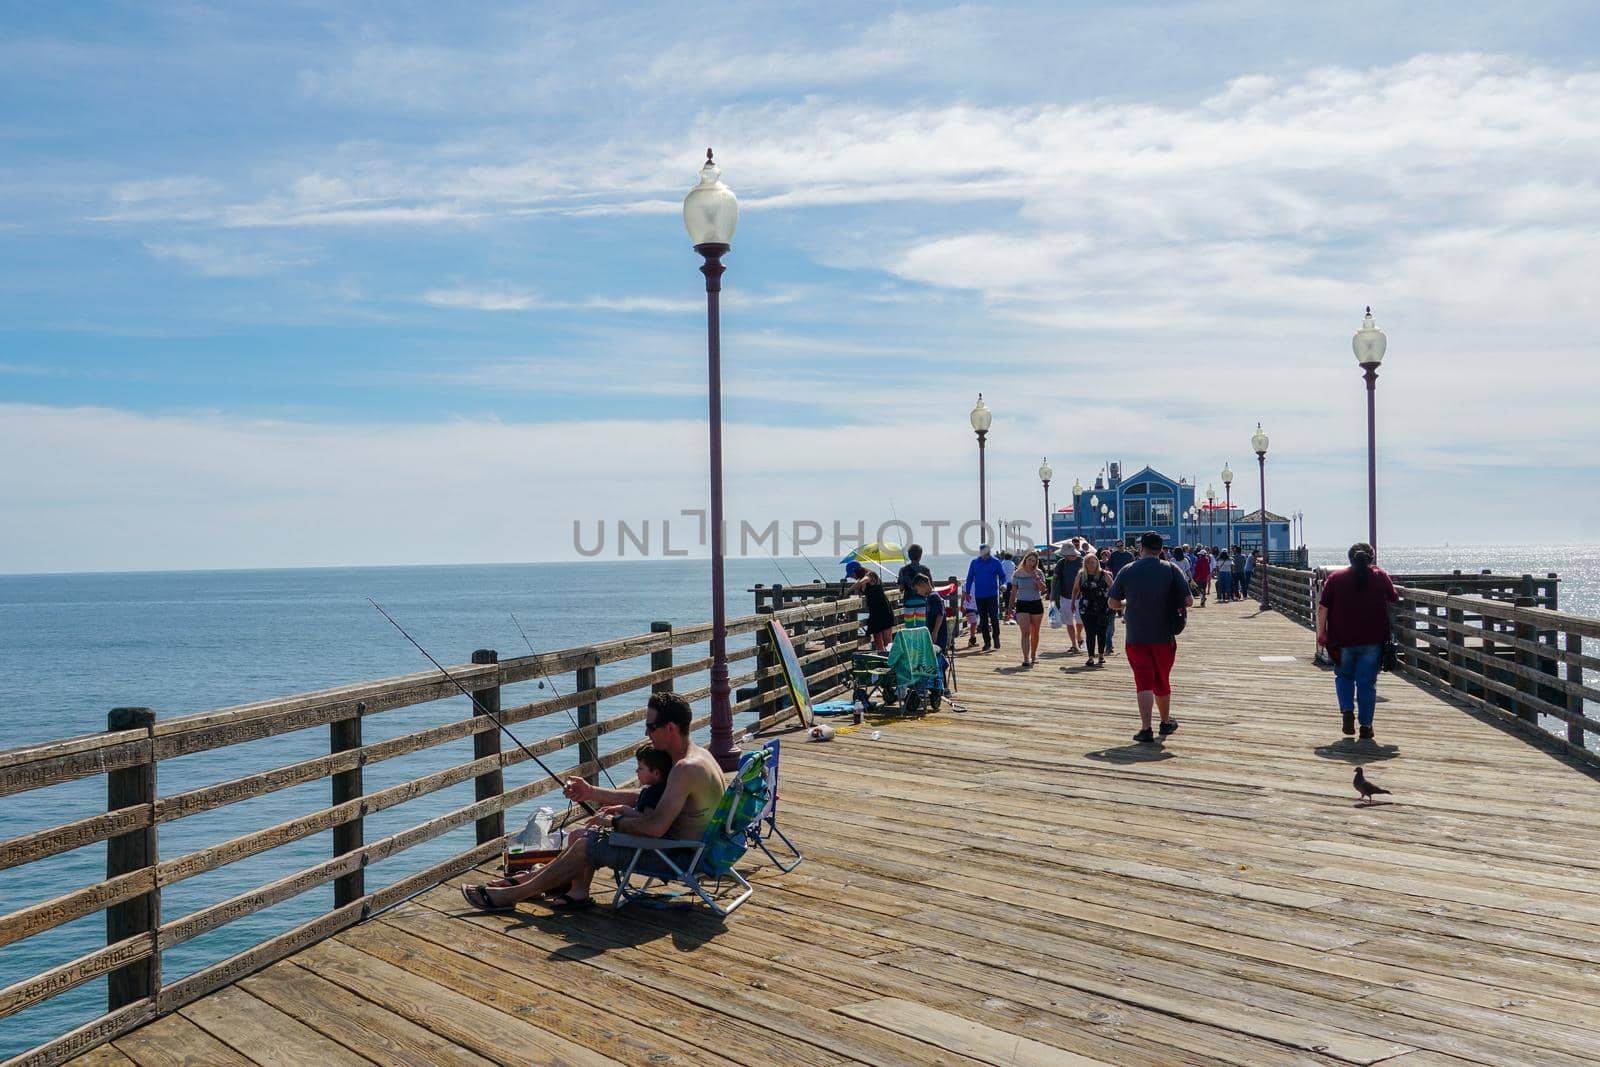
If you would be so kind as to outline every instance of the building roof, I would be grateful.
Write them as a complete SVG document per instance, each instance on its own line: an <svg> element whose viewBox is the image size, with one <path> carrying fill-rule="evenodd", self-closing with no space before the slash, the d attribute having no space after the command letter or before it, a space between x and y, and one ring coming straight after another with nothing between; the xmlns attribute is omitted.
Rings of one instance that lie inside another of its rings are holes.
<svg viewBox="0 0 1600 1067"><path fill-rule="evenodd" d="M1253 522L1258 523L1262 521L1261 508L1247 514L1235 522L1246 524ZM1266 514L1266 521L1277 523L1287 523L1291 520L1286 517L1274 513L1269 510Z"/></svg>

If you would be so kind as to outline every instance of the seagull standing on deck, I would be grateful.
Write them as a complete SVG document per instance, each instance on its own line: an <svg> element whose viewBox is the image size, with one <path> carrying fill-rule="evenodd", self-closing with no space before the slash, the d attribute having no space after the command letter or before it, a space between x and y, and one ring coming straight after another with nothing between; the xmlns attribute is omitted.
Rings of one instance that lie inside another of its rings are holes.
<svg viewBox="0 0 1600 1067"><path fill-rule="evenodd" d="M1378 795L1392 795L1391 791L1382 788L1367 780L1361 767L1356 767L1354 775L1354 787L1369 805L1373 803L1373 796Z"/></svg>

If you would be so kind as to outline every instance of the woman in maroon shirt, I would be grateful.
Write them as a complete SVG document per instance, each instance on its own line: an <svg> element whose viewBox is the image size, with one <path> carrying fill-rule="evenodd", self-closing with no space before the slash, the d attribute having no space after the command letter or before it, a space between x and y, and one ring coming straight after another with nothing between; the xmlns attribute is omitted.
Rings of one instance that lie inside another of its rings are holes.
<svg viewBox="0 0 1600 1067"><path fill-rule="evenodd" d="M1325 582L1317 613L1317 643L1326 646L1335 664L1335 689L1343 720L1343 732L1347 737L1356 733L1356 715L1359 708L1360 738L1373 740L1377 674L1380 668L1383 644L1391 637L1388 604L1399 599L1389 575L1373 565L1373 548L1365 543L1356 543L1349 550L1350 567L1333 573Z"/></svg>

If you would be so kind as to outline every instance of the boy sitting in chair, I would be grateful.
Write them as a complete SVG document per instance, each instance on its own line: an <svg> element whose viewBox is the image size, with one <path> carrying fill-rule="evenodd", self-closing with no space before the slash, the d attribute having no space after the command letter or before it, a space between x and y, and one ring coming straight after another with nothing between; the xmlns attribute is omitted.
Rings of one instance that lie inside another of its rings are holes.
<svg viewBox="0 0 1600 1067"><path fill-rule="evenodd" d="M561 911L592 907L590 884L596 869L626 867L634 858L635 850L609 844L610 830L642 837L699 840L727 787L722 772L709 751L689 740L692 710L682 696L668 692L652 694L646 707L645 732L652 745L666 753L672 762L660 801L651 811L613 810L632 803L638 795L630 791L599 789L579 777L566 781L563 792L571 800L603 806L584 832L574 836L566 851L527 880L516 884L463 885L462 892L469 904L484 909L508 907L565 885L567 889L551 906ZM653 856L642 856L637 869L647 872Z"/></svg>

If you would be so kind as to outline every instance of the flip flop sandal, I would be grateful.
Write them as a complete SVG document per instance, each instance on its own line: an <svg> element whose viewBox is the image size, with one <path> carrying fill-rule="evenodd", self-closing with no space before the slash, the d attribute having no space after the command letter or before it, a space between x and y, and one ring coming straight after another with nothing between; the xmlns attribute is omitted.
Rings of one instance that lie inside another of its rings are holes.
<svg viewBox="0 0 1600 1067"><path fill-rule="evenodd" d="M515 904L496 904L489 895L485 887L481 885L463 884L461 888L462 895L468 905L481 911L502 911L514 909Z"/></svg>
<svg viewBox="0 0 1600 1067"><path fill-rule="evenodd" d="M579 911L588 909L596 906L593 897L588 897L576 899L563 894L549 902L549 907L555 911Z"/></svg>

